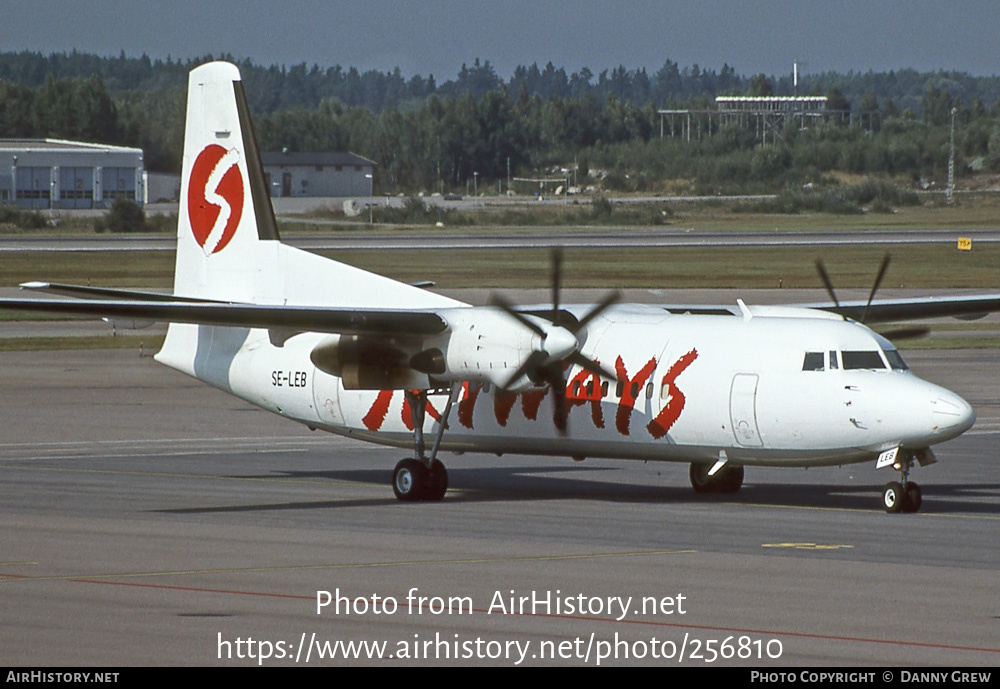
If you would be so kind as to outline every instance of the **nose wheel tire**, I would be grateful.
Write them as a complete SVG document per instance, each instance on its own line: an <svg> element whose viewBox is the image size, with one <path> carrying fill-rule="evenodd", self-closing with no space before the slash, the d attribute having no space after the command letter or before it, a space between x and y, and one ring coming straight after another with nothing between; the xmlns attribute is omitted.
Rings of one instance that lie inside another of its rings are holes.
<svg viewBox="0 0 1000 689"><path fill-rule="evenodd" d="M905 488L906 496L906 503L904 507L904 512L917 512L920 508L922 504L922 492L918 484L911 482L907 483Z"/></svg>
<svg viewBox="0 0 1000 689"><path fill-rule="evenodd" d="M882 505L887 513L916 513L922 505L922 492L919 485L913 482L907 482L905 485L899 482L889 482L884 486L882 497Z"/></svg>
<svg viewBox="0 0 1000 689"><path fill-rule="evenodd" d="M882 496L883 507L887 513L897 513L901 512L906 501L905 491L899 482L889 482L884 488Z"/></svg>
<svg viewBox="0 0 1000 689"><path fill-rule="evenodd" d="M910 513L918 511L922 503L922 493L918 484L911 482L904 484L897 482L889 482L884 486L882 497L883 508L889 513L898 513L903 512Z"/></svg>

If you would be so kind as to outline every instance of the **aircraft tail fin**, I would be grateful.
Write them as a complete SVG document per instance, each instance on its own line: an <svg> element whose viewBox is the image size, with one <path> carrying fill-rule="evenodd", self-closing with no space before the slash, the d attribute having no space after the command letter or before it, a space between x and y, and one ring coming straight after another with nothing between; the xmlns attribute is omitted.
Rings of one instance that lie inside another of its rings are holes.
<svg viewBox="0 0 1000 689"><path fill-rule="evenodd" d="M253 302L254 290L252 283L259 242L279 240L276 223L238 69L230 63L215 62L200 66L190 72L182 171L181 198L178 221L177 256L174 293L181 296Z"/></svg>
<svg viewBox="0 0 1000 689"><path fill-rule="evenodd" d="M193 69L189 78L178 224L174 295L181 299L280 307L314 307L336 309L425 309L462 305L451 299L311 253L281 243L238 67L228 63L214 62ZM251 336L249 330L216 326L172 323L158 360L220 385L233 354ZM204 375L198 370L210 364L220 369L218 374ZM268 333L260 330L255 337L268 338Z"/></svg>

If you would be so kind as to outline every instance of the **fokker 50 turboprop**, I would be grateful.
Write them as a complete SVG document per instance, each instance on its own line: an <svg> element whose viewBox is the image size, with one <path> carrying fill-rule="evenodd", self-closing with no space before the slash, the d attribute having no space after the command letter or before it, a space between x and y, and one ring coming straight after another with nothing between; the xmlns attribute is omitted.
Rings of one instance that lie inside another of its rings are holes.
<svg viewBox="0 0 1000 689"><path fill-rule="evenodd" d="M742 485L745 465L804 467L873 461L901 472L882 492L886 511L917 511L922 491L908 476L914 462L933 463L932 445L954 438L973 426L974 410L958 395L914 376L890 341L850 317L876 323L925 316L977 314L1000 309L999 296L826 305L812 308L739 305L732 309L620 304L613 293L596 305L571 306L559 304L559 262L554 261L552 306L521 310L498 297L491 306L473 306L281 244L237 67L215 62L192 70L189 83L173 295L35 283L24 286L81 298L1 300L0 308L170 322L158 361L273 412L319 429L387 445L415 448L415 456L397 463L391 485L400 500L442 499L449 483L440 450L687 462L695 491L734 492Z"/></svg>

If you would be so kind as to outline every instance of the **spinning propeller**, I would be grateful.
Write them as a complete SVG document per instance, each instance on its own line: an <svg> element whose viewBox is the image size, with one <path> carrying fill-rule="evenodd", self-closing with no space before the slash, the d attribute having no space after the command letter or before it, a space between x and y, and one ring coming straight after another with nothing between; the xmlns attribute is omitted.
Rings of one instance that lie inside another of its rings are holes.
<svg viewBox="0 0 1000 689"><path fill-rule="evenodd" d="M890 254L886 253L883 258L859 322L865 323L869 308L873 301L875 295L883 280L890 262ZM926 327L912 327L883 332L879 333L888 339L913 339L926 336L931 330ZM824 286L835 306L839 309L841 305L837 297L831 280L821 259L817 258L816 267Z"/></svg>
<svg viewBox="0 0 1000 689"><path fill-rule="evenodd" d="M566 400L565 363L575 364L600 377L615 381L617 376L580 353L580 343L576 335L586 329L587 325L608 308L619 301L622 295L617 291L611 292L581 318L577 319L565 312L560 311L562 253L560 249L554 248L551 259L552 308L547 314L535 312L530 314L538 320L531 319L500 294L492 294L489 301L540 338L538 346L521 364L503 387L509 389L524 376L535 383L548 385L553 395L554 406L553 421L560 434L565 435L567 431L568 407Z"/></svg>

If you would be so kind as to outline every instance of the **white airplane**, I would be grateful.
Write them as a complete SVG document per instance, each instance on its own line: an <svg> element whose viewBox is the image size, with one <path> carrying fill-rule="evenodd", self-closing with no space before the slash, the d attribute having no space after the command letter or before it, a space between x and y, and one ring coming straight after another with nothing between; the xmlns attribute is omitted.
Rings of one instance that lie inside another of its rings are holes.
<svg viewBox="0 0 1000 689"><path fill-rule="evenodd" d="M935 462L931 446L958 436L974 424L974 411L960 396L914 376L889 340L847 316L875 322L945 315L973 315L1000 309L1000 296L838 304L808 307L748 306L741 301L733 308L619 304L615 293L593 306L560 305L560 261L555 254L552 305L523 310L498 297L491 306L472 306L288 246L280 242L238 69L229 63L201 65L190 73L173 295L30 282L25 287L79 298L0 300L0 308L92 315L117 321L169 321L168 333L156 360L261 407L314 428L389 446L414 447L414 456L397 462L391 484L399 500L441 500L449 481L439 451L480 452L687 462L696 492L736 492L742 485L745 466L807 467L872 461L900 472L882 491L883 507L890 512L918 510L922 491L908 476L913 464Z"/></svg>

